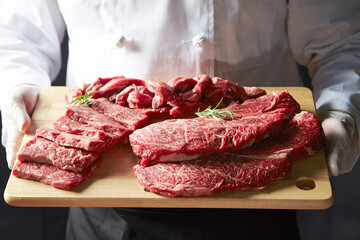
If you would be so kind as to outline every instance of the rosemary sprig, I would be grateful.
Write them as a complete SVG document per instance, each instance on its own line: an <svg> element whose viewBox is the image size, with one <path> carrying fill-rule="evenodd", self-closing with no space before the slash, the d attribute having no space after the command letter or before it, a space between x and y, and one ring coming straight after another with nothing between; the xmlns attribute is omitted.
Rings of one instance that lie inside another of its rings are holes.
<svg viewBox="0 0 360 240"><path fill-rule="evenodd" d="M79 105L84 105L89 107L95 100L96 99L93 99L91 95L94 92L88 92L90 93L81 94L77 97L72 100L70 104Z"/></svg>
<svg viewBox="0 0 360 240"><path fill-rule="evenodd" d="M236 120L235 119L233 115L238 112L242 112L244 111L234 110L229 110L225 108L221 109L218 109L218 108L221 103L223 99L222 97L221 99L217 105L212 109L211 110L211 106L209 106L204 110L201 113L200 111L200 107L198 110L195 114L199 116L200 117L205 117L212 118L219 121L225 121L224 117L225 118L231 118L232 120Z"/></svg>

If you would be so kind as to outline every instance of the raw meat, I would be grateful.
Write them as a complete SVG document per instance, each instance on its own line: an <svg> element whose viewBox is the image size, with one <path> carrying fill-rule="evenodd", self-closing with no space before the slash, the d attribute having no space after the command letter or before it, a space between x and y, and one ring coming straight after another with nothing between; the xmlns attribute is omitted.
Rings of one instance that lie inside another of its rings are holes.
<svg viewBox="0 0 360 240"><path fill-rule="evenodd" d="M44 127L42 127L36 130L36 136L39 136L47 139L57 143L58 144L62 146L73 147L83 149L89 151L95 151L99 152L103 150L106 146L106 142L101 140L98 138L73 134L61 132L50 128Z"/></svg>
<svg viewBox="0 0 360 240"><path fill-rule="evenodd" d="M119 139L119 143L126 143L128 135L133 131L128 129L120 123L114 119L99 112L89 107L81 105L70 105L65 112L65 116L81 123L86 124L97 129L116 135Z"/></svg>
<svg viewBox="0 0 360 240"><path fill-rule="evenodd" d="M99 78L90 84L83 84L82 88L76 87L70 90L70 94L64 97L68 104L75 98L81 94L88 93L94 98L106 97L110 99L111 101L115 100L116 95L122 91L122 90L131 85L141 86L145 86L145 81L138 79L126 78L123 76L117 76L119 77L105 78Z"/></svg>
<svg viewBox="0 0 360 240"><path fill-rule="evenodd" d="M127 101L129 108L137 109L142 108L148 108L152 106L152 103L153 97L149 95L142 93L138 91L132 91L128 96Z"/></svg>
<svg viewBox="0 0 360 240"><path fill-rule="evenodd" d="M235 110L241 112L236 113L234 117L239 118L246 116L259 114L281 108L286 108L292 112L295 113L299 112L300 106L296 101L289 93L286 89L282 91L276 91L271 95L266 95L253 99L249 99L241 103L236 103L231 105L226 108L229 110Z"/></svg>
<svg viewBox="0 0 360 240"><path fill-rule="evenodd" d="M185 101L206 101L214 106L223 98L224 105L222 107L236 101L242 102L248 98L248 97L243 87L242 87L236 83L216 77L212 78L206 75L199 75L198 77L194 78L178 77L171 80L168 84L179 97ZM180 106L177 104L173 106Z"/></svg>
<svg viewBox="0 0 360 240"><path fill-rule="evenodd" d="M208 105L202 102L198 101L197 102L185 101L182 105L178 106L174 106L170 111L170 114L175 117L183 116L187 116L194 115L195 117L195 113L199 110L197 109L205 109Z"/></svg>
<svg viewBox="0 0 360 240"><path fill-rule="evenodd" d="M80 123L64 116L63 116L59 118L53 123L55 129L61 132L64 132L79 135L93 137L97 138L106 142L107 142L108 146L106 149L107 151L109 146L111 149L118 141L119 143L118 137L112 134L97 129L85 124Z"/></svg>
<svg viewBox="0 0 360 240"><path fill-rule="evenodd" d="M174 117L170 115L170 111L172 108L172 107L167 105L162 107L161 107L157 109L150 108L146 108L134 109L137 111L146 115L151 118L163 119L167 119L172 118Z"/></svg>
<svg viewBox="0 0 360 240"><path fill-rule="evenodd" d="M116 95L115 99L115 103L122 106L127 106L127 100L130 93L135 90L134 86L132 85L130 86L129 86L124 89L118 94Z"/></svg>
<svg viewBox="0 0 360 240"><path fill-rule="evenodd" d="M301 112L293 117L284 131L280 134L269 138L251 147L238 151L215 154L189 161L174 163L160 163L152 166L146 167L138 165L134 166L134 172L140 184L148 191L158 193L162 195L170 197L179 196L194 196L207 195L226 190L261 189L273 182L288 175L291 171L293 160L299 159L312 156L321 149L324 143L324 135L320 124L313 114L306 112Z"/></svg>
<svg viewBox="0 0 360 240"><path fill-rule="evenodd" d="M179 97L186 101L190 101L194 102L201 101L202 95L202 91L195 92L194 89L198 82L198 79L192 78L180 77L178 77L171 80L167 83L172 89L175 93L179 95Z"/></svg>
<svg viewBox="0 0 360 240"><path fill-rule="evenodd" d="M211 77L211 85L204 89L204 96L211 105L215 106L219 103L222 98L223 100L221 104L220 107L225 107L234 102L241 102L245 101L248 97L243 87L234 82L228 81L230 80L225 80L217 77L213 77L212 79Z"/></svg>
<svg viewBox="0 0 360 240"><path fill-rule="evenodd" d="M256 98L261 96L266 95L266 91L263 89L256 87L247 87L245 86L243 87L245 91L248 96L248 98Z"/></svg>
<svg viewBox="0 0 360 240"><path fill-rule="evenodd" d="M147 167L136 165L133 171L136 176L139 183L143 186L145 190L163 195L169 197L181 196L190 197L206 195L227 190L262 189L271 183L286 176L290 173L292 166L292 162L285 154L273 156L263 156L259 159L242 157L228 153L223 153L209 156L185 162L177 163L161 163Z"/></svg>
<svg viewBox="0 0 360 240"><path fill-rule="evenodd" d="M275 134L283 122L301 109L299 105L286 90L283 91L277 91L272 95L267 95L259 97L255 99L249 99L242 103L236 103L228 107L229 110L234 110L241 111L234 115L239 120L233 121L221 122L211 119L195 118L197 119L183 119L171 120L153 124L141 129L135 131L130 137L130 142L134 152L137 156L141 157L141 164L144 165L165 161L176 161L193 159L201 155L207 154L219 151L229 151L243 147L247 144L251 145L253 140L260 141L262 136L268 137L264 131L270 130L273 123L275 128ZM284 120L280 115L285 113ZM283 109L277 113L275 109ZM275 119L280 122L270 122ZM271 115L264 114L272 111ZM199 152L199 155L193 154ZM254 136L259 135L259 137Z"/></svg>
<svg viewBox="0 0 360 240"><path fill-rule="evenodd" d="M87 90L86 89L86 93L93 92L92 94L93 98L107 97L111 101L115 100L116 95L122 91L122 90L131 85L141 86L145 86L145 81L138 79L126 78L120 77L116 77L111 79L111 80L107 82L95 91Z"/></svg>
<svg viewBox="0 0 360 240"><path fill-rule="evenodd" d="M46 184L59 189L70 190L75 186L79 184L89 177L101 163L101 158L95 161L86 169L82 172L78 173L62 170L52 165L33 162L26 162L16 161L12 174L17 177L37 181Z"/></svg>
<svg viewBox="0 0 360 240"><path fill-rule="evenodd" d="M141 158L140 165L151 165L159 162L182 161L193 159L203 155L220 152L230 151L250 146L255 142L260 141L269 136L279 133L282 128L285 121L293 116L293 113L287 109L282 108L270 112L252 116L247 116L237 120L227 121L223 122L208 118L182 119L168 120L149 125L141 129L136 130L129 138L134 154Z"/></svg>
<svg viewBox="0 0 360 240"><path fill-rule="evenodd" d="M152 107L153 109L157 109L167 104L171 106L175 106L179 105L183 102L179 96L174 92L173 91L171 87L169 86L164 82L158 82L151 80L149 80L146 85L149 91L154 94L154 96L152 100Z"/></svg>
<svg viewBox="0 0 360 240"><path fill-rule="evenodd" d="M81 95L81 94L92 93L98 91L105 83L109 82L109 81L114 78L98 78L93 82L88 84L84 83L83 83L81 87L74 87L69 89L69 94L65 96L65 99L68 104L70 104L73 99ZM125 78L122 76L118 76L120 77L114 77L117 78Z"/></svg>
<svg viewBox="0 0 360 240"><path fill-rule="evenodd" d="M67 104L70 104L72 101L74 99L82 94L84 94L84 90L82 88L78 87L74 87L69 89L69 93L66 95L65 96L65 100Z"/></svg>
<svg viewBox="0 0 360 240"><path fill-rule="evenodd" d="M198 82L197 80L193 78L181 77L176 77L168 82L167 84L172 88L174 92L179 93L187 92L188 91L193 89L197 83Z"/></svg>
<svg viewBox="0 0 360 240"><path fill-rule="evenodd" d="M121 75L121 76L114 77L108 78L100 78L100 77L93 82L86 88L85 89L87 93L94 92L98 91L98 90L110 81L114 79L124 79L125 77Z"/></svg>
<svg viewBox="0 0 360 240"><path fill-rule="evenodd" d="M97 111L113 118L117 121L119 122L129 129L132 130L142 127L148 124L149 120L149 117L143 114L129 108L118 105L111 102L106 98L98 98L100 99L96 99L91 105L91 109L92 108Z"/></svg>
<svg viewBox="0 0 360 240"><path fill-rule="evenodd" d="M99 157L99 152L91 152L76 148L68 147L61 146L54 142L41 137L36 136L25 144L23 147L21 147L17 155L18 160L25 162L34 162L50 164L55 166L61 169L76 172L82 172L86 168L94 161Z"/></svg>
<svg viewBox="0 0 360 240"><path fill-rule="evenodd" d="M134 109L142 109L138 112L146 113L149 117L155 116L155 118L171 118L180 116L193 115L195 106L216 106L219 101L223 99L220 107L225 107L236 102L240 103L247 99L251 94L259 96L259 89L248 89L250 95L246 92L244 88L236 83L216 77L211 78L206 75L200 75L194 78L182 77L177 77L169 81L168 83L160 81L158 82L150 79L146 82L139 79L126 78L122 76L111 78L99 78L91 84L85 85L81 88L74 88L66 98L68 102L80 94L91 93L93 98L96 99L103 97L108 99L116 104ZM169 111L165 110L169 107Z"/></svg>
<svg viewBox="0 0 360 240"><path fill-rule="evenodd" d="M151 108L152 104L152 100L154 96L154 94L149 91L145 86L139 86L131 85L126 88L116 95L115 103L122 106L128 106L131 108Z"/></svg>
<svg viewBox="0 0 360 240"><path fill-rule="evenodd" d="M312 156L320 150L324 146L325 139L321 124L315 116L311 112L302 111L294 116L285 127L281 134L272 137L256 144L252 147L241 150L238 154L245 155L258 155L287 153L292 160L296 160Z"/></svg>
<svg viewBox="0 0 360 240"><path fill-rule="evenodd" d="M210 77L206 75L200 75L194 79L198 80L197 81L197 84L194 86L193 91L194 92L200 94L202 94L204 90L208 88L212 85L212 81Z"/></svg>

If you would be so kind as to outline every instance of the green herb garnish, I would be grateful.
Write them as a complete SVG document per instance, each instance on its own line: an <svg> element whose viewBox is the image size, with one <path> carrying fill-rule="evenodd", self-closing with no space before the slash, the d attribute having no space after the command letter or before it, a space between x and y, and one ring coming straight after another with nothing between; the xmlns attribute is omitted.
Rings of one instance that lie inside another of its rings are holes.
<svg viewBox="0 0 360 240"><path fill-rule="evenodd" d="M90 92L90 93L81 94L77 97L72 100L70 104L79 105L84 105L89 107L95 100L96 99L93 99L91 95L94 92Z"/></svg>
<svg viewBox="0 0 360 240"><path fill-rule="evenodd" d="M242 112L244 111L234 110L229 110L225 108L221 109L217 109L221 103L223 99L222 97L221 99L217 105L212 109L211 110L211 106L207 107L206 109L201 112L200 111L200 107L198 110L195 114L199 116L199 117L203 117L212 118L219 121L225 121L224 117L225 118L231 118L232 120L236 120L235 119L233 115L238 112Z"/></svg>

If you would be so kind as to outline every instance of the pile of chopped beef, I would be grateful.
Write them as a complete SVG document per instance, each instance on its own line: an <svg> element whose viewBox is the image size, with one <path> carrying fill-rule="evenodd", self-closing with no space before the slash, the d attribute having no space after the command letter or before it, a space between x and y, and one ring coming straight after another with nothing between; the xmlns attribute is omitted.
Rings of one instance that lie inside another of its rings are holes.
<svg viewBox="0 0 360 240"><path fill-rule="evenodd" d="M168 82L149 80L147 82L137 79L126 78L122 76L111 78L100 78L91 84L85 84L81 87L72 88L66 98L67 102L71 102L75 98L81 94L87 94L91 93L93 98L105 98L121 106L136 110L152 118L171 118L192 115L199 109L204 109L209 106L215 106L222 98L222 105L219 107L224 107L236 102L241 103L247 99L261 96L266 94L265 90L255 87L243 87L236 83L216 77L210 77L206 75L201 75L193 78L183 77L176 77Z"/></svg>

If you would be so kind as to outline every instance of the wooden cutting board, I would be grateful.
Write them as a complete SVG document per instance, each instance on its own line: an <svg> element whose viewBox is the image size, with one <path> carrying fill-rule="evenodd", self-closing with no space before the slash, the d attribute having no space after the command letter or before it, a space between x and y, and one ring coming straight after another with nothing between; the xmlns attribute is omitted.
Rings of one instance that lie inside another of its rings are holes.
<svg viewBox="0 0 360 240"><path fill-rule="evenodd" d="M60 190L37 182L17 178L11 175L4 193L4 197L7 203L14 206L27 206L88 207L165 207L176 208L180 207L189 208L253 208L276 209L324 209L330 207L333 202L333 198L329 175L323 150L310 159L299 160L295 162L290 176L277 182L262 190L236 191L227 191L209 196L186 198L168 198L153 193L145 192L138 183L132 172L132 168L138 161L132 153L130 145L119 145L110 152L102 154L103 162L93 175L71 191ZM24 137L22 145L33 137L36 129L43 126L52 127L53 122L65 113L65 103L64 96L67 92L67 87L51 87L43 90L40 94L38 102L32 116L32 126ZM315 112L312 93L309 89L300 87L280 87L278 88L264 88L271 94L273 90L287 89L300 104L302 110Z"/></svg>

